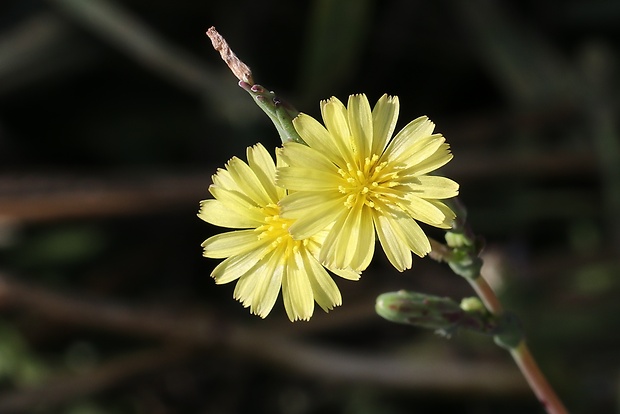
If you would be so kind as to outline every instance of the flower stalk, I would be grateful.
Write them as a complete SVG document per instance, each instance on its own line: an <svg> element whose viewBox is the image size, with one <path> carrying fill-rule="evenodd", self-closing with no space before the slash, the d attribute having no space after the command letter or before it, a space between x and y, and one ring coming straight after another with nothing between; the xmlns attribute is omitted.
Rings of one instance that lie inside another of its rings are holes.
<svg viewBox="0 0 620 414"><path fill-rule="evenodd" d="M457 198L450 200L449 204L457 216L452 229L446 231L446 241L445 245L434 240L430 241L433 251L430 255L434 260L447 262L453 271L468 281L490 314L500 318L508 313L504 311L500 301L491 287L481 273L482 261L479 256L483 246L481 239L474 234L467 222L467 212L463 204ZM495 343L508 350L534 393L541 404L549 414L567 414L568 412L540 369L530 351L523 336L517 333L517 330L508 329L502 333L494 336ZM509 318L510 323L519 326L517 318Z"/></svg>

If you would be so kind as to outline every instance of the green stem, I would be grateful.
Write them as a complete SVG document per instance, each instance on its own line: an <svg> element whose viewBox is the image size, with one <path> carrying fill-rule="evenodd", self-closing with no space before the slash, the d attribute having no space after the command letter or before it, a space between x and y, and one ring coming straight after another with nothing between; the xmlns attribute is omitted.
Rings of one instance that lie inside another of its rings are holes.
<svg viewBox="0 0 620 414"><path fill-rule="evenodd" d="M473 279L467 279L470 284L485 306L492 314L499 315L503 313L503 308L497 296L490 286L486 280L481 274L477 278Z"/></svg>
<svg viewBox="0 0 620 414"><path fill-rule="evenodd" d="M524 340L518 346L509 350L512 356L528 383L540 402L549 414L568 414L567 410L552 388L539 368Z"/></svg>
<svg viewBox="0 0 620 414"><path fill-rule="evenodd" d="M529 350L524 339L517 346L509 349L512 356L523 375L534 393L540 402L549 414L567 414L568 412L543 374ZM471 279L467 279L487 308L491 313L498 316L504 312L501 304L495 293L481 274L477 278Z"/></svg>

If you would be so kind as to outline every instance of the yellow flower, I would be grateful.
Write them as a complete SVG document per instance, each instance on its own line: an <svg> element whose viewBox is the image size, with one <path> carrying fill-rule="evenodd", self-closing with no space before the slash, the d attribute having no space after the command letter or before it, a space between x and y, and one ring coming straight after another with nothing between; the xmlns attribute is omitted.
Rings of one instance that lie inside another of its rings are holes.
<svg viewBox="0 0 620 414"><path fill-rule="evenodd" d="M210 237L202 244L205 258L225 258L211 273L218 285L238 280L234 292L234 298L240 301L254 313L264 318L270 313L282 287L283 300L288 317L292 320L307 320L312 316L315 300L326 312L341 303L341 295L335 283L316 258L327 232L321 232L306 238L294 240L287 231L294 220L281 218L278 203L286 194L286 190L275 186L276 166L266 149L259 144L247 149L247 164L235 156L228 162L225 169L218 169L209 190L215 199L202 200L198 215L202 220L217 226L239 229ZM350 270L332 270L338 275L351 280L359 280L359 273Z"/></svg>
<svg viewBox="0 0 620 414"><path fill-rule="evenodd" d="M319 257L322 263L339 268L350 266L356 270L365 270L373 257L376 233L389 261L400 271L410 268L412 264L411 252L421 257L431 251L429 240L415 220L441 228L450 228L455 215L441 200L458 195L458 184L448 178L426 175L449 162L452 156L442 134L433 134L434 124L425 117L418 118L408 124L392 140L399 109L398 97L382 96L372 111L365 95L351 95L346 108L336 97L320 103L325 127L307 114L300 114L292 121L298 133L307 144L286 143L281 155L287 166L278 169L277 183L293 192L280 202L283 217L297 220L288 228L294 239L304 239L330 226Z"/></svg>

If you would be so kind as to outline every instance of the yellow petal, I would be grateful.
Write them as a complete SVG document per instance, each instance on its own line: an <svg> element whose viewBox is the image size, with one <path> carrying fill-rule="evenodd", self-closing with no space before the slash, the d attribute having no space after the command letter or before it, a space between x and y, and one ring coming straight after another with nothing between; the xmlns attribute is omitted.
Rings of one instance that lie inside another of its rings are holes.
<svg viewBox="0 0 620 414"><path fill-rule="evenodd" d="M402 230L401 234L406 245L412 252L421 257L423 257L431 251L430 243L427 237L421 228L413 218L400 214L395 214L397 215L388 216L388 221L393 222L392 226L396 226Z"/></svg>
<svg viewBox="0 0 620 414"><path fill-rule="evenodd" d="M228 283L241 277L252 270L256 266L260 258L263 254L262 250L257 249L244 254L245 255L231 256L223 261L215 267L211 274L217 284L223 284Z"/></svg>
<svg viewBox="0 0 620 414"><path fill-rule="evenodd" d="M263 277L263 273L259 273L254 271L242 275L237 282L233 294L233 298L241 302L244 308L250 307L256 291L255 289L258 283L261 279Z"/></svg>
<svg viewBox="0 0 620 414"><path fill-rule="evenodd" d="M325 127L313 118L301 112L297 117L293 119L293 124L297 132L308 145L324 155L332 162L338 165L346 164L346 163L340 154L340 150L336 146L332 137Z"/></svg>
<svg viewBox="0 0 620 414"><path fill-rule="evenodd" d="M263 186L261 182L251 169L246 163L235 157L233 157L228 163L227 168L233 178L243 193L247 196L256 204L260 206L265 206L273 201ZM272 183L269 185L273 186L276 185Z"/></svg>
<svg viewBox="0 0 620 414"><path fill-rule="evenodd" d="M329 100L322 103L321 110L324 122L329 133L334 152L341 161L335 162L338 166L343 168L348 164L354 165L358 158L356 153L359 150L354 150L354 143L352 140L352 132L349 126L348 113L342 102L333 97Z"/></svg>
<svg viewBox="0 0 620 414"><path fill-rule="evenodd" d="M266 191L272 203L277 203L279 196L275 184L275 176L276 168L273 159L266 149L259 143L247 149L247 157L249 166L259 180L262 188Z"/></svg>
<svg viewBox="0 0 620 414"><path fill-rule="evenodd" d="M254 228L260 226L261 222L231 209L218 200L208 199L200 202L200 209L198 215L199 218L211 224L222 227L233 228Z"/></svg>
<svg viewBox="0 0 620 414"><path fill-rule="evenodd" d="M309 170L308 168L298 167L284 167L278 170L277 176L278 183L289 190L300 191L316 191L337 190L339 185L341 185L343 181L342 177L334 171L330 170Z"/></svg>
<svg viewBox="0 0 620 414"><path fill-rule="evenodd" d="M202 243L204 250L204 256L211 258L225 258L231 256L243 254L260 246L266 242L258 238L258 234L253 230L240 230L230 232L222 233L212 236Z"/></svg>
<svg viewBox="0 0 620 414"><path fill-rule="evenodd" d="M290 195L281 200L281 215L285 218L289 217L297 219L289 228L289 232L294 239L299 240L306 239L325 229L329 225L334 222L343 204L342 195L339 194L322 197L312 193L305 193L299 192ZM336 196L336 199L330 199L329 196Z"/></svg>
<svg viewBox="0 0 620 414"><path fill-rule="evenodd" d="M431 225L435 225L443 223L445 219L444 213L433 204L428 201L410 193L408 193L402 203L402 206L411 217L415 219Z"/></svg>
<svg viewBox="0 0 620 414"><path fill-rule="evenodd" d="M370 152L372 147L373 135L372 112L367 97L363 94L350 95L347 107L348 122L352 139L354 151L357 159L363 160L367 157L371 156Z"/></svg>
<svg viewBox="0 0 620 414"><path fill-rule="evenodd" d="M397 270L402 271L411 268L412 262L411 251L407 246L401 231L398 226L385 215L376 213L373 216L373 220L380 243L389 261Z"/></svg>
<svg viewBox="0 0 620 414"><path fill-rule="evenodd" d="M423 116L412 121L403 128L392 140L389 144L386 153L389 152L390 159L399 159L403 156L403 152L409 150L411 146L421 139L430 136L434 129L434 125L427 117Z"/></svg>
<svg viewBox="0 0 620 414"><path fill-rule="evenodd" d="M285 143L281 155L283 161L289 165L295 165L296 167L307 168L312 170L337 171L336 165L324 155L318 151L306 145L293 142Z"/></svg>
<svg viewBox="0 0 620 414"><path fill-rule="evenodd" d="M363 271L368 265L374 252L374 241L375 243L374 230L370 214L363 206L354 206L353 208L343 211L329 232L323 244L320 255L320 260L331 267L342 269L349 267L357 271Z"/></svg>
<svg viewBox="0 0 620 414"><path fill-rule="evenodd" d="M309 320L313 313L314 305L314 300L312 292L312 287L305 273L297 266L292 266L288 265L285 269L282 281L282 291L286 312L291 321L300 320Z"/></svg>
<svg viewBox="0 0 620 414"><path fill-rule="evenodd" d="M371 154L381 155L384 150L395 129L399 112L399 102L398 97L391 97L385 94L379 99L372 112L373 140Z"/></svg>
<svg viewBox="0 0 620 414"><path fill-rule="evenodd" d="M418 186L412 186L414 194L426 199L445 199L457 196L458 194L459 184L452 180L445 177L425 175L418 177L419 182Z"/></svg>
<svg viewBox="0 0 620 414"><path fill-rule="evenodd" d="M442 201L431 199L426 200L439 209L446 217L444 221L441 225L434 225L437 227L448 229L453 226L453 222L457 215L445 204Z"/></svg>
<svg viewBox="0 0 620 414"><path fill-rule="evenodd" d="M393 156L391 144L384 155L393 163L406 165L411 171L408 170L401 173L403 174L412 172L419 176L418 164L427 159L437 152L445 140L441 135L428 135L430 136L423 137L411 142L405 147L401 147L398 156Z"/></svg>
<svg viewBox="0 0 620 414"><path fill-rule="evenodd" d="M427 157L427 158L411 168L411 170L415 172L416 175L420 175L425 174L429 172L434 171L448 163L453 157L449 149L449 145L443 142L436 150L433 154Z"/></svg>
<svg viewBox="0 0 620 414"><path fill-rule="evenodd" d="M255 204L250 198L239 192L228 190L220 187L212 186L210 190L216 199L221 202L224 206L245 217L250 220L261 222L265 219L264 213L260 211L260 207Z"/></svg>
<svg viewBox="0 0 620 414"><path fill-rule="evenodd" d="M332 139L336 139L342 142L348 142L351 132L349 128L347 117L347 110L341 101L334 97L322 103L321 108L322 117Z"/></svg>
<svg viewBox="0 0 620 414"><path fill-rule="evenodd" d="M356 271L351 268L341 269L333 268L330 266L326 266L327 269L338 276L348 280L356 281L360 279L361 275L359 271Z"/></svg>
<svg viewBox="0 0 620 414"><path fill-rule="evenodd" d="M303 251L302 257L309 281L312 288L314 299L321 308L326 311L333 309L334 306L338 306L342 304L342 300L340 292L336 284L323 267L314 257Z"/></svg>
<svg viewBox="0 0 620 414"><path fill-rule="evenodd" d="M263 318L267 316L273 307L279 293L282 282L283 270L285 266L283 262L283 252L277 250L272 253L270 257L265 257L262 261L264 264L258 271L262 273L262 277L258 281L254 289L250 311L255 314Z"/></svg>

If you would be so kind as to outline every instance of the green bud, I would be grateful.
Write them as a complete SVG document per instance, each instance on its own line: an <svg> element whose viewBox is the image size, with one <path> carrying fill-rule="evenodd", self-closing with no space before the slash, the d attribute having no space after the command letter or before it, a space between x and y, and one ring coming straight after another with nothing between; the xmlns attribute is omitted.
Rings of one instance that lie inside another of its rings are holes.
<svg viewBox="0 0 620 414"><path fill-rule="evenodd" d="M504 314L498 317L488 312L480 300L474 297L463 299L460 305L450 298L433 296L420 293L401 290L397 292L390 292L382 294L377 298L375 309L380 316L392 322L411 325L432 330L447 336L454 334L459 328L494 336L495 341L498 345L509 348L517 345L523 337L519 322L513 314Z"/></svg>
<svg viewBox="0 0 620 414"><path fill-rule="evenodd" d="M457 303L449 298L446 298L401 290L397 292L390 292L382 294L377 298L375 310L379 315L388 320L396 323L407 324L443 332L451 332L464 313Z"/></svg>
<svg viewBox="0 0 620 414"><path fill-rule="evenodd" d="M470 297L461 299L460 308L469 313L478 312L483 313L487 312L486 308L480 299L476 297Z"/></svg>
<svg viewBox="0 0 620 414"><path fill-rule="evenodd" d="M473 246L473 241L468 238L464 233L448 231L445 236L446 242L449 247L455 248L459 248L467 246Z"/></svg>

